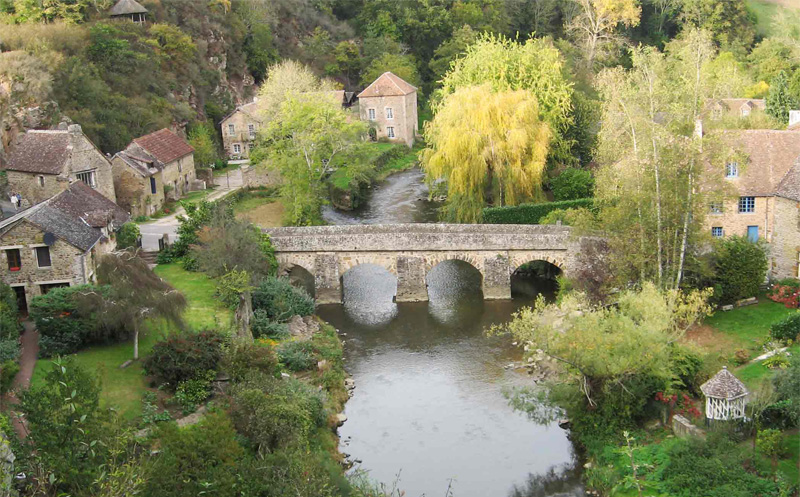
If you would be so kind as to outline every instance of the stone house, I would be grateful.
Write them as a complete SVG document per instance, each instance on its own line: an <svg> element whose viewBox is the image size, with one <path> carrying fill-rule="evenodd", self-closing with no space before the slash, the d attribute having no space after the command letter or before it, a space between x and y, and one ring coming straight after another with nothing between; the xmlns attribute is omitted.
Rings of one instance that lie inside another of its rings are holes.
<svg viewBox="0 0 800 497"><path fill-rule="evenodd" d="M262 126L262 121L258 115L257 98L253 102L239 106L221 121L221 128L224 148L228 157L232 159L248 159L256 138L258 129Z"/></svg>
<svg viewBox="0 0 800 497"><path fill-rule="evenodd" d="M133 216L150 215L161 209L166 200L176 200L192 189L196 174L193 157L194 150L183 138L166 128L134 140L126 149L116 154L112 159L114 184L120 206L129 211Z"/></svg>
<svg viewBox="0 0 800 497"><path fill-rule="evenodd" d="M753 114L766 112L766 103L764 99L730 98L724 98L722 99L714 99L707 102L705 108L704 114L712 120L717 120L726 117L734 116L741 118L745 118Z"/></svg>
<svg viewBox="0 0 800 497"><path fill-rule="evenodd" d="M394 142L404 143L409 147L413 146L418 130L417 97L417 89L391 72L385 72L357 96L359 100L359 111L361 120L369 122L377 139L384 138Z"/></svg>
<svg viewBox="0 0 800 497"><path fill-rule="evenodd" d="M721 170L716 174L725 175L720 178L706 178L718 195L717 199L709 203L706 218L706 228L712 237L722 237L732 235L746 236L752 240L762 239L768 243L770 248L770 278L798 277L798 258L800 254L800 132L783 130L738 130L722 132L722 139L738 152L737 156L726 161L724 174Z"/></svg>
<svg viewBox="0 0 800 497"><path fill-rule="evenodd" d="M109 10L109 16L113 19L126 19L138 24L144 24L146 21L146 17L148 10L143 6L134 0L118 0L114 6Z"/></svg>
<svg viewBox="0 0 800 497"><path fill-rule="evenodd" d="M94 282L94 275L99 256L116 249L114 232L131 219L125 211L95 190L80 181L73 181L64 191L36 205L0 222L0 269L3 281L15 290L21 310L26 310L31 298L46 293L53 288Z"/></svg>
<svg viewBox="0 0 800 497"><path fill-rule="evenodd" d="M10 148L4 167L7 174L10 192L18 193L31 205L41 202L68 188L71 183L80 180L113 202L116 200L111 164L104 154L83 134L80 125L73 124L57 130L30 130L17 138Z"/></svg>

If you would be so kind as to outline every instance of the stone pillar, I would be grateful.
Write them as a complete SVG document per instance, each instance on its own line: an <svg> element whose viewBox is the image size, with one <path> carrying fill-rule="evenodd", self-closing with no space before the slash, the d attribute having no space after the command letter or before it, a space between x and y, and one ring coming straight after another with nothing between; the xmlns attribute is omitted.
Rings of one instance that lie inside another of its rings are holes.
<svg viewBox="0 0 800 497"><path fill-rule="evenodd" d="M488 256L484 259L483 270L483 291L484 299L488 300L511 299L511 284L509 260L507 254L498 254L495 256Z"/></svg>
<svg viewBox="0 0 800 497"><path fill-rule="evenodd" d="M322 253L316 255L314 260L315 276L315 294L317 304L333 304L342 303L342 291L341 280L339 272L339 263L337 254L333 253Z"/></svg>
<svg viewBox="0 0 800 497"><path fill-rule="evenodd" d="M428 297L425 270L425 262L422 257L408 256L401 255L397 257L396 263L397 273L397 289L396 302L421 302L428 301Z"/></svg>

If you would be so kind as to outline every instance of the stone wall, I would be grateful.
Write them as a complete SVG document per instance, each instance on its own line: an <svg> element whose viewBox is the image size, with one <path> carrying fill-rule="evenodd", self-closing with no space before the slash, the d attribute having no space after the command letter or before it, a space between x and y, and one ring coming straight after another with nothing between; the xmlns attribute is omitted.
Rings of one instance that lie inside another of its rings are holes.
<svg viewBox="0 0 800 497"><path fill-rule="evenodd" d="M417 126L417 111L416 92L408 95L400 96L366 97L359 98L359 111L361 120L372 123L379 139L388 139L393 142L404 143L410 147L414 142ZM388 137L386 127L394 127L395 135L393 139ZM375 120L369 120L369 109L375 109ZM387 108L392 108L393 119L387 118Z"/></svg>
<svg viewBox="0 0 800 497"><path fill-rule="evenodd" d="M798 278L798 259L800 255L800 203L788 199L775 197L774 202L774 233L770 247L770 277L774 279L791 278Z"/></svg>
<svg viewBox="0 0 800 497"><path fill-rule="evenodd" d="M77 173L89 171L94 171L96 182L95 189L105 197L116 203L112 166L108 158L83 134L79 125L69 125L72 149L69 164L70 179L77 180Z"/></svg>
<svg viewBox="0 0 800 497"><path fill-rule="evenodd" d="M755 213L738 213L738 198L726 201L723 206L723 214L707 214L705 224L710 235L712 227L722 227L724 231L724 236L736 235L741 236L747 236L748 226L759 226L759 237L769 242L773 233L773 213L774 197L755 197Z"/></svg>
<svg viewBox="0 0 800 497"><path fill-rule="evenodd" d="M33 205L41 202L55 195L68 188L69 184L68 178L52 175L44 175L7 170L7 174L10 193L19 193L27 206ZM43 185L40 184L39 177L43 178Z"/></svg>
<svg viewBox="0 0 800 497"><path fill-rule="evenodd" d="M267 186L278 186L281 182L280 174L276 171L267 168L263 166L242 165L241 168L243 187L248 188ZM224 176L220 176L215 179L220 183L217 184L224 184L225 178Z"/></svg>
<svg viewBox="0 0 800 497"><path fill-rule="evenodd" d="M250 145L254 142L254 138L250 137L248 125L253 125L257 133L260 124L250 115L240 110L237 110L220 124L223 138L223 145L228 157L235 157L244 159L249 158L250 152ZM234 153L234 144L239 144L241 148L241 153ZM235 130L233 134L229 134L229 124L235 125Z"/></svg>
<svg viewBox="0 0 800 497"><path fill-rule="evenodd" d="M190 191L192 184L196 178L193 154L190 154L166 165L160 174L163 185L168 185L173 188L167 196L171 199L176 200Z"/></svg>
<svg viewBox="0 0 800 497"><path fill-rule="evenodd" d="M114 185L117 195L117 203L134 217L142 215L150 215L161 209L165 201L163 184L160 172L154 175L156 182L156 194L151 193L150 178L142 176L131 169L120 157L115 157L112 162L114 175Z"/></svg>

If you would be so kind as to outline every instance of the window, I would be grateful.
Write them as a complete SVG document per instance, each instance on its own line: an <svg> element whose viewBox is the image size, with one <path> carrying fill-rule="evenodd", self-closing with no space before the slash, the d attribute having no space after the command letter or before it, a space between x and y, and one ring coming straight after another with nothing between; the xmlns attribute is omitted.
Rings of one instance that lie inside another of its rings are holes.
<svg viewBox="0 0 800 497"><path fill-rule="evenodd" d="M387 137L390 138L395 138L395 131L394 127L390 127L387 127Z"/></svg>
<svg viewBox="0 0 800 497"><path fill-rule="evenodd" d="M70 284L65 282L63 283L58 283L44 284L40 285L40 287L42 295L45 295L55 288L59 288L68 287L70 286Z"/></svg>
<svg viewBox="0 0 800 497"><path fill-rule="evenodd" d="M248 151L252 151L255 147L256 146L252 143L249 143L248 146Z"/></svg>
<svg viewBox="0 0 800 497"><path fill-rule="evenodd" d="M722 227L712 227L711 231L712 237L717 238L722 238L724 235L724 231Z"/></svg>
<svg viewBox="0 0 800 497"><path fill-rule="evenodd" d="M8 269L11 271L19 271L21 267L20 249L7 249L6 253L8 265Z"/></svg>
<svg viewBox="0 0 800 497"><path fill-rule="evenodd" d="M150 187L152 195L157 193L157 188L156 181L155 177L150 177Z"/></svg>
<svg viewBox="0 0 800 497"><path fill-rule="evenodd" d="M386 109L385 107L386 118L389 119L393 119L393 108L387 107Z"/></svg>
<svg viewBox="0 0 800 497"><path fill-rule="evenodd" d="M714 108L712 112L712 119L717 120L721 118L722 117L722 113L721 109L717 107L718 108Z"/></svg>
<svg viewBox="0 0 800 497"><path fill-rule="evenodd" d="M233 153L237 155L241 153L241 145L239 144L234 144L233 147Z"/></svg>
<svg viewBox="0 0 800 497"><path fill-rule="evenodd" d="M255 138L255 125L253 124L248 124L248 130L250 138Z"/></svg>
<svg viewBox="0 0 800 497"><path fill-rule="evenodd" d="M51 267L51 263L50 248L46 246L42 247L37 247L35 248L38 267L41 268L47 268Z"/></svg>
<svg viewBox="0 0 800 497"><path fill-rule="evenodd" d="M231 137L232 136L235 134L235 124L229 124L228 127L228 133Z"/></svg>
<svg viewBox="0 0 800 497"><path fill-rule="evenodd" d="M726 178L734 178L738 177L738 162L731 162L727 164L726 165Z"/></svg>
<svg viewBox="0 0 800 497"><path fill-rule="evenodd" d="M376 118L376 110L374 109L368 109L368 120L374 121Z"/></svg>
<svg viewBox="0 0 800 497"><path fill-rule="evenodd" d="M40 176L37 177L38 183L40 187L44 187L45 185L45 177L40 175Z"/></svg>
<svg viewBox="0 0 800 497"><path fill-rule="evenodd" d="M96 188L96 180L95 171L88 171L86 172L77 173L77 179L83 182L87 185L93 188Z"/></svg>
<svg viewBox="0 0 800 497"><path fill-rule="evenodd" d="M712 214L722 214L723 212L723 204L719 202L713 202L709 204L709 212Z"/></svg>
<svg viewBox="0 0 800 497"><path fill-rule="evenodd" d="M755 213L755 197L739 197L738 212L740 213Z"/></svg>

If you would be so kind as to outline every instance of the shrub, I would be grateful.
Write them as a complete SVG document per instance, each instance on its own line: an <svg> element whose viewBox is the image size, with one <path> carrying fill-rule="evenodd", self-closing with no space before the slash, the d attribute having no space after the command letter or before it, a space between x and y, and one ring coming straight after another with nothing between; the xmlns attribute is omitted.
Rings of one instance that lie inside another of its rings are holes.
<svg viewBox="0 0 800 497"><path fill-rule="evenodd" d="M749 362L750 356L750 352L745 349L737 349L734 354L734 362L739 365L743 365Z"/></svg>
<svg viewBox="0 0 800 497"><path fill-rule="evenodd" d="M124 249L135 248L138 246L138 242L141 235L139 226L135 223L130 222L123 224L116 236L117 245L117 249L124 250Z"/></svg>
<svg viewBox="0 0 800 497"><path fill-rule="evenodd" d="M798 312L788 316L772 325L770 329L770 334L772 338L785 344L791 341L795 341L800 333L800 312Z"/></svg>
<svg viewBox="0 0 800 497"><path fill-rule="evenodd" d="M211 392L211 388L212 382L216 376L215 371L210 370L202 373L197 377L192 379L183 381L179 383L174 397L183 410L183 414L189 414L197 410L197 406L208 398Z"/></svg>
<svg viewBox="0 0 800 497"><path fill-rule="evenodd" d="M551 212L558 209L562 209L585 208L589 209L593 208L594 202L591 198L582 199L534 204L522 204L517 206L497 207L487 208L483 209L483 222L487 224L539 224L541 219Z"/></svg>
<svg viewBox="0 0 800 497"><path fill-rule="evenodd" d="M56 288L44 295L33 297L30 307L30 314L40 334L40 352L43 357L73 353L88 345L121 339L127 336L123 329L114 330L103 327L96 315L85 312L85 306L81 305L82 293L98 292L106 299L109 295L109 286L100 286L82 285L72 287Z"/></svg>
<svg viewBox="0 0 800 497"><path fill-rule="evenodd" d="M591 197L594 189L594 179L590 171L584 169L574 168L567 168L560 174L551 181L551 188L555 201L565 201L583 199Z"/></svg>
<svg viewBox="0 0 800 497"><path fill-rule="evenodd" d="M270 318L268 312L262 309L259 309L254 312L254 315L251 321L251 325L254 338L270 338L278 340L288 338L290 334L289 329L287 324L274 321Z"/></svg>
<svg viewBox="0 0 800 497"><path fill-rule="evenodd" d="M800 287L796 284L799 283L797 280L785 279L774 283L767 293L768 298L778 303L782 303L788 308L796 308L800 307Z"/></svg>
<svg viewBox="0 0 800 497"><path fill-rule="evenodd" d="M260 341L253 342L245 341L235 341L226 350L223 358L222 369L231 376L234 380L239 381L245 378L247 374L254 371L268 375L274 375L278 369L278 359L273 347Z"/></svg>
<svg viewBox="0 0 800 497"><path fill-rule="evenodd" d="M150 355L144 362L144 369L147 374L156 378L159 382L164 383L176 388L181 382L201 377L207 370L216 371L222 358L223 336L216 332L207 330L196 333L192 333L176 336L155 344Z"/></svg>
<svg viewBox="0 0 800 497"><path fill-rule="evenodd" d="M15 292L10 286L4 283L0 282L0 340L12 340L16 341L22 328L19 322L18 309L18 305Z"/></svg>
<svg viewBox="0 0 800 497"><path fill-rule="evenodd" d="M740 299L752 297L758 294L760 286L764 281L768 265L765 244L760 241L756 243L752 242L745 237L732 236L727 238L717 241L713 257L717 284L721 288L720 302L724 304L733 303Z"/></svg>
<svg viewBox="0 0 800 497"><path fill-rule="evenodd" d="M786 355L782 353L777 353L773 355L762 361L762 364L766 367L770 369L786 369L790 366L790 361Z"/></svg>
<svg viewBox="0 0 800 497"><path fill-rule="evenodd" d="M0 395L3 395L9 392L15 377L20 370L20 366L16 360L5 360L0 365Z"/></svg>
<svg viewBox="0 0 800 497"><path fill-rule="evenodd" d="M287 279L279 278L267 278L253 291L253 310L263 310L269 319L280 322L285 322L295 315L306 316L314 313L314 300L303 290L292 286Z"/></svg>
<svg viewBox="0 0 800 497"><path fill-rule="evenodd" d="M315 367L317 363L314 353L314 346L309 342L288 341L280 345L277 350L278 356L280 360L289 370L297 372L311 369Z"/></svg>

